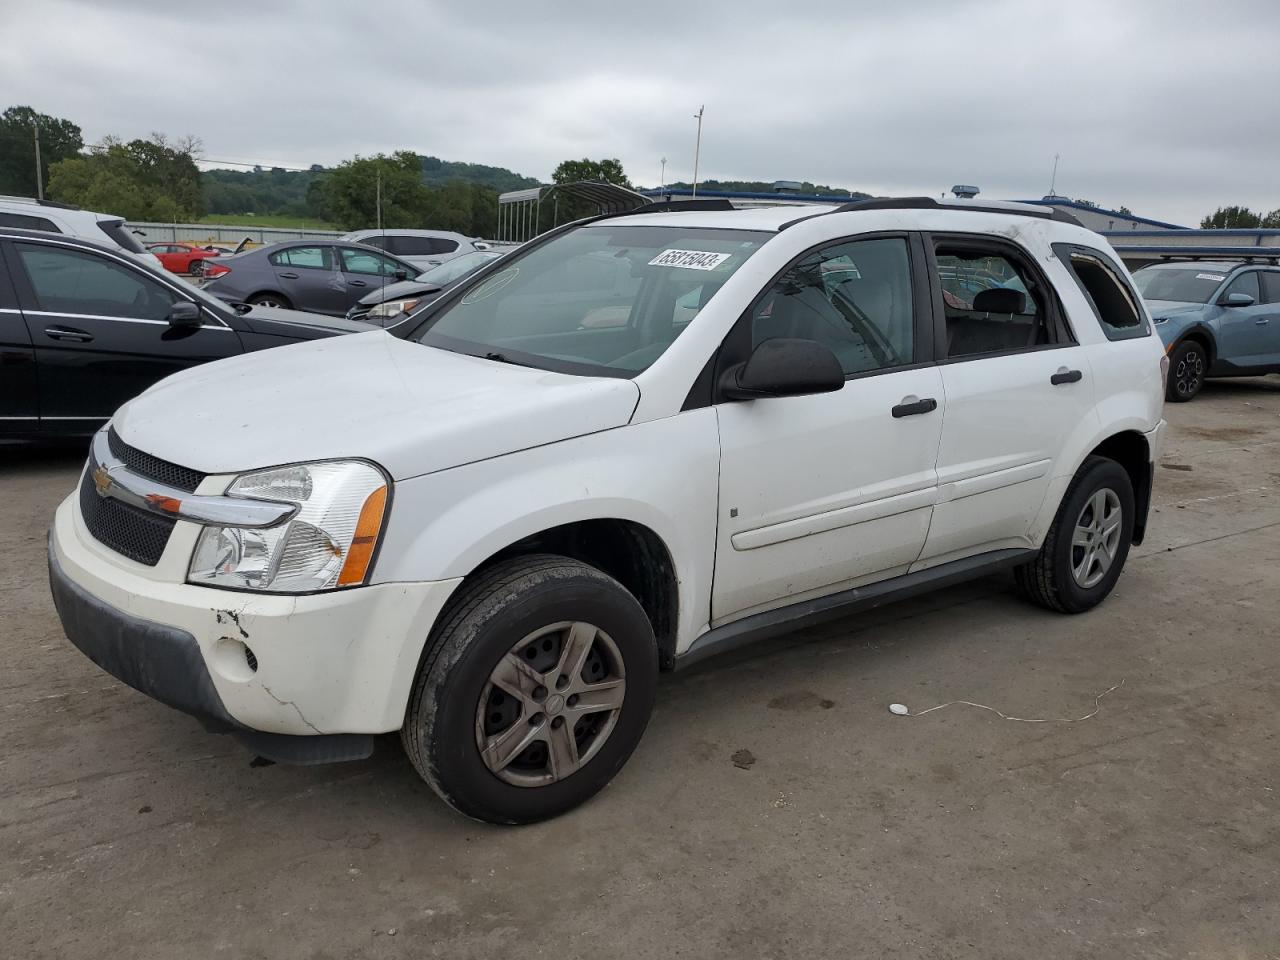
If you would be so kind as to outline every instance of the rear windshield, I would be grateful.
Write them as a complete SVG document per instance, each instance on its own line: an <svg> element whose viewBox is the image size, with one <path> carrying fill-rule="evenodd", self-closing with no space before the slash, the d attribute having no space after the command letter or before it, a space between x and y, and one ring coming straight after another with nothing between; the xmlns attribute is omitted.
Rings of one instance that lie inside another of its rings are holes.
<svg viewBox="0 0 1280 960"><path fill-rule="evenodd" d="M1211 268L1190 266L1186 268L1173 269L1165 267L1140 269L1132 275L1133 282L1144 299L1193 303L1208 303L1214 293L1226 278L1227 272Z"/></svg>
<svg viewBox="0 0 1280 960"><path fill-rule="evenodd" d="M410 338L439 348L563 372L628 378L646 369L661 356L725 282L773 234L761 232L668 226L627 226L602 224L574 229L523 252L511 254L459 298L431 315Z"/></svg>
<svg viewBox="0 0 1280 960"><path fill-rule="evenodd" d="M109 238L121 248L132 253L146 253L145 249L135 235L127 229L123 220L98 220L98 227Z"/></svg>

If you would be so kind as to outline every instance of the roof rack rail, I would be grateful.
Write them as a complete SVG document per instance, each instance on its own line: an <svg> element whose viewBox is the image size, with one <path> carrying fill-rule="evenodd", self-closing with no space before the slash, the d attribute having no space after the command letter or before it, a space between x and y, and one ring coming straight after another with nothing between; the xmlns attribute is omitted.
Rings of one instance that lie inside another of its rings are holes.
<svg viewBox="0 0 1280 960"><path fill-rule="evenodd" d="M636 214L697 211L732 211L737 209L728 198L710 198L670 199L662 201L654 201L645 205L626 212L628 214Z"/></svg>
<svg viewBox="0 0 1280 960"><path fill-rule="evenodd" d="M1082 226L1079 220L1070 214L1051 207L1043 209L1023 209L1011 206L1005 207L979 203L943 203L932 197L917 196L916 197L878 198L853 201L841 205L832 210L807 215L785 223L778 227L780 231L800 222L817 217L837 213L891 209L928 209L994 213L1046 219Z"/></svg>
<svg viewBox="0 0 1280 960"><path fill-rule="evenodd" d="M1264 253L1251 250L1245 253L1158 253L1151 251L1153 255L1158 256L1161 261L1210 261L1243 262L1247 263L1260 262L1280 261L1280 249L1272 253ZM1138 252L1140 248L1121 245L1114 248L1119 254L1125 251Z"/></svg>

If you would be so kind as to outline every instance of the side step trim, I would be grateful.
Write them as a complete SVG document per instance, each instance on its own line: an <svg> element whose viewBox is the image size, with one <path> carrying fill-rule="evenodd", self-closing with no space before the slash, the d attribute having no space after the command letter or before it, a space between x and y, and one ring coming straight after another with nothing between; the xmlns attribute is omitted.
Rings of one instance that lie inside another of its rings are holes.
<svg viewBox="0 0 1280 960"><path fill-rule="evenodd" d="M939 565L931 568L752 615L711 630L696 638L689 648L675 659L675 669L680 670L709 658L740 647L831 621L860 610L870 609L980 577L1027 562L1037 554L1036 550L1011 548L989 552Z"/></svg>

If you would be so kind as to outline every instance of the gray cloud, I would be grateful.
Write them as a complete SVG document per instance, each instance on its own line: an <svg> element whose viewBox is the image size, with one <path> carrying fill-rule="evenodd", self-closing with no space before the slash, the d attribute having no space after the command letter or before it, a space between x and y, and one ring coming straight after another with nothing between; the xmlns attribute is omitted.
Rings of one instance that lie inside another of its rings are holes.
<svg viewBox="0 0 1280 960"><path fill-rule="evenodd" d="M7 44L0 75L4 99L77 120L90 140L112 133L132 138L155 130L201 137L208 157L302 166L403 148L459 160L493 163L543 178L565 157L618 156L636 182L656 183L662 155L672 180L691 176L695 110L707 104L701 173L706 177L810 180L880 193L937 193L957 182L978 183L989 197L1034 197L1046 192L1054 153L1061 153L1058 192L1189 224L1222 202L1280 208L1275 159L1280 141L1269 99L1280 78L1280 4L1265 0L1204 3L1079 0L1071 4L1026 1L786 4L757 2L614 5L575 3L261 2L226 0L193 8L135 0L10 2L0 6L0 35L25 39Z"/></svg>

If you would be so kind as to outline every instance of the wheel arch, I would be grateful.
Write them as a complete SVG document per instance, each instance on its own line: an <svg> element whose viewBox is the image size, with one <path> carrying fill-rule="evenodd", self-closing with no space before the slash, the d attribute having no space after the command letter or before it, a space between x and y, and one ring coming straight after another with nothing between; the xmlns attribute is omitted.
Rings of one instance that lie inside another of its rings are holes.
<svg viewBox="0 0 1280 960"><path fill-rule="evenodd" d="M1132 542L1136 545L1143 543L1150 505L1154 466L1151 461L1149 444L1145 434L1136 430L1123 430L1112 434L1094 446L1085 456L1081 463L1087 462L1090 457L1097 456L1112 460L1124 468L1130 479L1134 495L1135 509L1133 524Z"/></svg>
<svg viewBox="0 0 1280 960"><path fill-rule="evenodd" d="M494 551L474 566L464 577L459 589L497 563L518 556L534 554L556 554L574 559L600 570L622 584L638 601L648 617L658 646L660 665L669 670L674 664L680 611L679 580L672 552L662 537L648 525L635 520L618 517L601 516L558 524L523 536Z"/></svg>
<svg viewBox="0 0 1280 960"><path fill-rule="evenodd" d="M1218 349L1215 335L1210 327L1203 323L1198 322L1189 326L1180 332L1167 351L1170 355L1179 345L1188 340L1193 340L1201 343L1208 355L1207 369L1218 361Z"/></svg>

